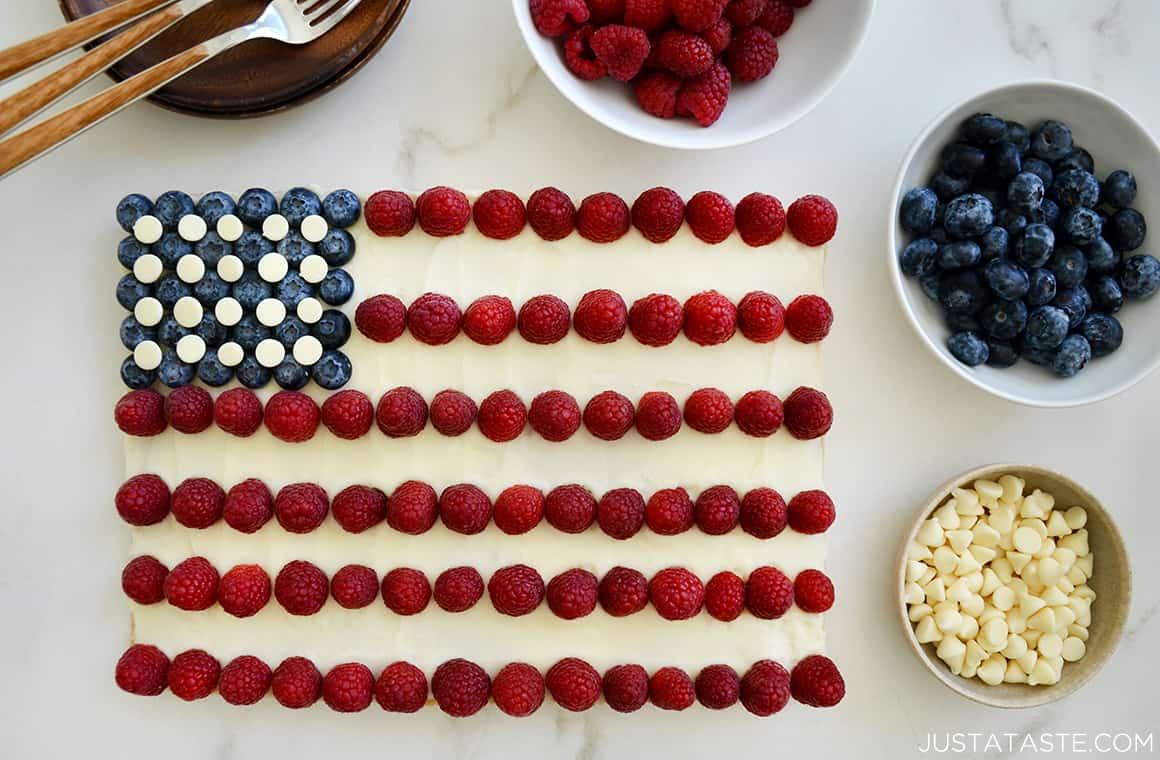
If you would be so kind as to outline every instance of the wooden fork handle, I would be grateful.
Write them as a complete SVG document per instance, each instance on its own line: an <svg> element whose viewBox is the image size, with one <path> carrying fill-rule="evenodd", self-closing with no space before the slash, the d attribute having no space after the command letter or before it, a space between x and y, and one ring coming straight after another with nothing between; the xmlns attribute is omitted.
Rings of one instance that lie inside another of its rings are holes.
<svg viewBox="0 0 1160 760"><path fill-rule="evenodd" d="M103 10L78 19L60 28L9 48L0 52L0 82L10 77L121 26L146 13L171 3L175 0L125 0Z"/></svg>

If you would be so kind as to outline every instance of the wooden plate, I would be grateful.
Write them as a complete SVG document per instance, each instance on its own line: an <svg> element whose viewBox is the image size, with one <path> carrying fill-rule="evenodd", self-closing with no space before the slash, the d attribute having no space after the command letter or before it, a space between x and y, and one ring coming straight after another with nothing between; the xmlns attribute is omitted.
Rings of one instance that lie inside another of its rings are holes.
<svg viewBox="0 0 1160 760"><path fill-rule="evenodd" d="M269 114L304 103L340 84L362 67L391 37L409 6L409 0L362 0L362 4L334 29L310 45L293 46L269 40L250 41L206 63L156 93L151 99L164 107L192 115L222 118L244 118ZM116 80L127 78L164 59L220 33L253 21L261 12L269 0L219 0L186 18L117 64L108 72ZM118 0L59 0L63 14L70 20L115 4Z"/></svg>

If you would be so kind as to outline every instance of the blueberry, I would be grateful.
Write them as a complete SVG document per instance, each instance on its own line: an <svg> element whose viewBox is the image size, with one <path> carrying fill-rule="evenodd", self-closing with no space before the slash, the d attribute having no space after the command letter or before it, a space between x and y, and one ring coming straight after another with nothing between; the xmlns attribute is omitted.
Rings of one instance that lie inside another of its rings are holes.
<svg viewBox="0 0 1160 760"><path fill-rule="evenodd" d="M1086 278L1088 270L1088 262L1081 251L1071 246L1065 245L1056 248L1048 266L1055 276L1058 287L1069 288L1077 286Z"/></svg>
<svg viewBox="0 0 1160 760"><path fill-rule="evenodd" d="M214 268L225 255L232 255L234 248L232 243L223 240L216 231L210 230L195 246L194 251L203 261L208 269Z"/></svg>
<svg viewBox="0 0 1160 760"><path fill-rule="evenodd" d="M1075 146L1069 154L1055 163L1055 171L1058 173L1077 169L1091 173L1094 171L1094 160L1090 152L1080 146Z"/></svg>
<svg viewBox="0 0 1160 760"><path fill-rule="evenodd" d="M350 300L353 294L354 286L354 280L345 269L331 269L323 280L318 286L318 294L321 300L327 304L336 306L344 304ZM973 243L968 243L972 245L978 252L978 246Z"/></svg>
<svg viewBox="0 0 1160 760"><path fill-rule="evenodd" d="M995 224L1005 229L1012 236L1017 236L1022 233L1028 223L1026 217L1009 208L1005 208L1000 210L996 216Z"/></svg>
<svg viewBox="0 0 1160 760"><path fill-rule="evenodd" d="M1022 171L1036 175L1041 179L1045 187L1049 187L1053 184L1054 178L1054 171L1048 163L1038 158L1032 157L1028 157L1022 160Z"/></svg>
<svg viewBox="0 0 1160 760"><path fill-rule="evenodd" d="M1054 120L1048 120L1037 126L1032 133L1030 150L1033 155L1046 161L1053 162L1063 158L1073 151L1073 139L1071 131L1065 124Z"/></svg>
<svg viewBox="0 0 1160 760"><path fill-rule="evenodd" d="M261 324L253 314L246 314L231 328L230 335L231 339L242 347L246 352L252 352L261 341L271 337L271 332L269 328Z"/></svg>
<svg viewBox="0 0 1160 760"><path fill-rule="evenodd" d="M1122 270L1119 276L1119 282L1125 295L1132 298L1147 298L1153 295L1160 286L1160 264L1155 257L1148 255L1135 255L1126 259Z"/></svg>
<svg viewBox="0 0 1160 760"><path fill-rule="evenodd" d="M967 366L974 367L986 362L989 356L989 348L986 342L975 333L965 331L952 334L947 341L948 348L953 356L959 361Z"/></svg>
<svg viewBox="0 0 1160 760"><path fill-rule="evenodd" d="M1101 190L1101 199L1113 208L1120 209L1129 207L1136 198L1137 190L1137 184L1135 178L1130 172L1123 170L1117 170L1109 174L1105 181Z"/></svg>
<svg viewBox="0 0 1160 760"><path fill-rule="evenodd" d="M116 208L116 219L120 226L127 232L132 232L137 221L143 216L154 214L154 205L146 196L139 194L131 194L121 199Z"/></svg>
<svg viewBox="0 0 1160 760"><path fill-rule="evenodd" d="M1008 186L1007 199L1011 209L1017 213L1026 215L1038 209L1043 201L1045 193L1044 181L1037 175L1025 171L1016 175Z"/></svg>
<svg viewBox="0 0 1160 760"><path fill-rule="evenodd" d="M232 285L231 294L241 305L245 310L254 310L262 300L272 297L274 292L272 285L259 277L256 272L246 272L239 280Z"/></svg>
<svg viewBox="0 0 1160 760"><path fill-rule="evenodd" d="M1007 230L1000 226L993 226L982 235L979 242L983 261L988 262L994 259L1006 256L1010 249L1010 236Z"/></svg>
<svg viewBox="0 0 1160 760"><path fill-rule="evenodd" d="M325 349L334 349L341 348L349 338L351 330L350 321L343 312L333 309L327 309L323 314L319 321L311 327L311 332L322 344Z"/></svg>
<svg viewBox="0 0 1160 760"><path fill-rule="evenodd" d="M977 244L971 241L956 241L943 246L939 249L938 260L939 267L944 270L951 270L972 267L978 264L981 259L981 249Z"/></svg>
<svg viewBox="0 0 1160 760"><path fill-rule="evenodd" d="M133 315L127 315L121 323L119 335L122 343L127 349L132 350L140 343L145 340L156 340L157 336L157 331L155 327L141 325Z"/></svg>
<svg viewBox="0 0 1160 760"><path fill-rule="evenodd" d="M1020 264L1029 269L1043 266L1051 257L1055 242L1055 236L1050 227L1041 223L1034 223L1028 225L1019 239L1015 247L1015 258Z"/></svg>
<svg viewBox="0 0 1160 760"><path fill-rule="evenodd" d="M312 373L314 381L321 387L328 390L335 390L345 385L351 379L352 367L349 359L342 351L332 350L324 352L319 360L314 366Z"/></svg>
<svg viewBox="0 0 1160 760"><path fill-rule="evenodd" d="M295 266L299 264L307 257L315 253L315 245L309 242L296 230L291 230L283 240L278 243L277 249L287 260L290 264Z"/></svg>
<svg viewBox="0 0 1160 760"><path fill-rule="evenodd" d="M275 297L285 305L288 311L293 311L297 304L305 298L315 296L315 286L304 280L298 272L290 271L276 287Z"/></svg>
<svg viewBox="0 0 1160 760"><path fill-rule="evenodd" d="M118 282L116 289L116 297L121 306L131 312L139 300L152 294L152 288L147 284L140 282L131 274L125 274Z"/></svg>
<svg viewBox="0 0 1160 760"><path fill-rule="evenodd" d="M171 269L175 268L177 263L183 256L193 253L193 246L187 241L182 238L175 232L166 232L154 246L153 251L162 261L165 267Z"/></svg>
<svg viewBox="0 0 1160 760"><path fill-rule="evenodd" d="M191 295L192 291L191 287L180 279L174 272L165 272L157 281L154 286L154 294L164 307L171 309L180 298Z"/></svg>
<svg viewBox="0 0 1160 760"><path fill-rule="evenodd" d="M1028 216L1029 223L1040 223L1045 224L1054 230L1057 226L1061 215L1061 211L1058 205L1051 199L1045 198L1041 203L1038 209L1031 212Z"/></svg>
<svg viewBox="0 0 1160 760"><path fill-rule="evenodd" d="M967 192L970 186L970 181L965 178L960 178L954 177L944 172L939 172L931 179L929 186L936 194L941 201L946 202Z"/></svg>
<svg viewBox="0 0 1160 760"><path fill-rule="evenodd" d="M274 195L267 190L258 188L254 188L246 191L239 197L235 213L243 222L252 227L260 228L266 218L276 212L278 204Z"/></svg>
<svg viewBox="0 0 1160 760"><path fill-rule="evenodd" d="M984 233L994 223L993 207L990 201L976 193L961 195L950 201L947 206L945 222L944 226L952 238L965 239L975 237Z"/></svg>
<svg viewBox="0 0 1160 760"><path fill-rule="evenodd" d="M985 270L985 275L987 282L991 289L1001 300L1018 300L1026 296L1030 287L1030 280L1026 271L1021 267L1007 259L997 258L987 263Z"/></svg>
<svg viewBox="0 0 1160 760"><path fill-rule="evenodd" d="M919 276L919 285L926 296L933 301L940 302L940 276L938 272L933 271Z"/></svg>
<svg viewBox="0 0 1160 760"><path fill-rule="evenodd" d="M234 243L234 254L247 266L252 268L257 266L259 260L266 254L275 251L275 244L266 238L258 231L250 229L244 231L240 238Z"/></svg>
<svg viewBox="0 0 1160 760"><path fill-rule="evenodd" d="M302 187L293 187L283 195L278 211L287 219L291 226L300 226L305 217L322 214L322 202L318 195L312 190Z"/></svg>
<svg viewBox="0 0 1160 760"><path fill-rule="evenodd" d="M1028 309L1022 301L1000 301L987 305L982 312L981 321L983 328L990 337L1001 340L1009 340L1014 338L1026 328L1028 317Z"/></svg>
<svg viewBox="0 0 1160 760"><path fill-rule="evenodd" d="M1012 121L1007 121L1004 139L1009 142L1015 145L1021 154L1026 154L1030 148L1030 133L1026 126L1020 123Z"/></svg>
<svg viewBox="0 0 1160 760"><path fill-rule="evenodd" d="M1119 348L1123 339L1123 329L1118 320L1109 315L1096 313L1086 317L1080 327L1080 332L1090 345L1092 357L1102 357L1110 354Z"/></svg>
<svg viewBox="0 0 1160 760"><path fill-rule="evenodd" d="M203 276L193 287L193 294L203 306L210 310L222 299L230 295L231 289L231 284L226 282L213 270L208 270Z"/></svg>
<svg viewBox="0 0 1160 760"><path fill-rule="evenodd" d="M172 314L165 314L157 327L157 335L159 343L166 346L175 346L178 341L183 337L193 333L190 329L180 325Z"/></svg>
<svg viewBox="0 0 1160 760"><path fill-rule="evenodd" d="M952 333L968 331L977 333L982 331L982 324L974 315L966 314L960 314L948 311L945 315L945 323Z"/></svg>
<svg viewBox="0 0 1160 760"><path fill-rule="evenodd" d="M338 189L326 196L322 203L324 217L330 226L344 228L349 227L359 220L361 213L361 203L357 195L348 189Z"/></svg>
<svg viewBox="0 0 1160 760"><path fill-rule="evenodd" d="M1087 171L1077 168L1058 173L1052 185L1052 193L1054 198L1065 207L1085 206L1093 207L1098 203L1100 192L1100 184L1094 175Z"/></svg>
<svg viewBox="0 0 1160 760"><path fill-rule="evenodd" d="M1112 272L1120 265L1120 256L1103 238L1099 238L1083 249L1089 265L1089 272L1095 274L1107 274Z"/></svg>
<svg viewBox="0 0 1160 760"><path fill-rule="evenodd" d="M1078 207L1067 211L1062 220L1062 229L1064 234L1073 244L1081 246L1092 244L1101 236L1103 222L1099 214L1090 208Z"/></svg>
<svg viewBox="0 0 1160 760"><path fill-rule="evenodd" d="M938 198L934 191L925 187L918 187L912 189L905 194L902 200L900 210L900 223L904 230L917 234L926 234L934 226L935 216L938 204Z"/></svg>
<svg viewBox="0 0 1160 760"><path fill-rule="evenodd" d="M136 364L132 355L129 355L123 360L120 371L121 377L125 385L132 389L141 389L146 388L153 384L156 378L156 371L147 371L142 369Z"/></svg>
<svg viewBox="0 0 1160 760"><path fill-rule="evenodd" d="M1056 307L1066 313L1069 319L1069 329L1076 329L1093 306L1092 298L1085 288L1080 287L1062 289L1061 287L1052 303Z"/></svg>
<svg viewBox="0 0 1160 760"><path fill-rule="evenodd" d="M1054 361L1056 349L1042 349L1033 347L1030 343L1029 336L1025 333L1022 337L1018 345L1019 355L1036 365L1050 367Z"/></svg>
<svg viewBox="0 0 1160 760"><path fill-rule="evenodd" d="M310 334L310 328L307 324L297 317L289 314L281 323L274 328L273 337L281 343L287 350L291 350L298 339Z"/></svg>
<svg viewBox="0 0 1160 760"><path fill-rule="evenodd" d="M219 323L212 313L205 313L198 326L194 328L194 333L200 336L205 342L208 347L216 348L226 341L229 337L229 328Z"/></svg>
<svg viewBox="0 0 1160 760"><path fill-rule="evenodd" d="M990 167L995 177L1001 182L1008 182L1022 171L1022 164L1020 150L1012 143L1004 141L992 147L989 156Z"/></svg>
<svg viewBox="0 0 1160 760"><path fill-rule="evenodd" d="M1055 350L1068 334L1069 324L1068 314L1062 310L1053 306L1040 306L1032 310L1028 318L1026 329L1026 342L1029 347L1041 350Z"/></svg>
<svg viewBox="0 0 1160 760"><path fill-rule="evenodd" d="M1124 297L1121 287L1115 278L1109 275L1103 275L1090 282L1088 286L1095 310L1108 314L1115 314L1123 307Z"/></svg>
<svg viewBox="0 0 1160 760"><path fill-rule="evenodd" d="M1134 250L1141 246L1146 236L1147 226L1144 218L1136 209L1126 208L1118 211L1108 219L1108 234L1104 237L1117 251L1126 252Z"/></svg>
<svg viewBox="0 0 1160 760"><path fill-rule="evenodd" d="M189 195L181 191L168 191L157 198L155 205L155 215L167 229L176 229L178 223L182 217L196 213L195 204Z"/></svg>
<svg viewBox="0 0 1160 760"><path fill-rule="evenodd" d="M271 378L270 370L262 366L253 355L246 355L236 369L236 375L238 380L243 386L253 389L261 388L267 385Z"/></svg>
<svg viewBox="0 0 1160 760"><path fill-rule="evenodd" d="M962 124L961 133L966 140L981 147L985 147L1003 140L1007 133L1007 122L989 113L976 113L970 117Z"/></svg>
<svg viewBox="0 0 1160 760"><path fill-rule="evenodd" d="M182 362L174 349L164 350L161 362L157 370L158 378L163 384L171 388L175 388L187 385L193 381L195 374L194 366Z"/></svg>
<svg viewBox="0 0 1160 760"><path fill-rule="evenodd" d="M964 142L956 142L948 145L942 150L942 171L953 177L967 179L973 178L985 166L987 154L980 148Z"/></svg>
<svg viewBox="0 0 1160 760"><path fill-rule="evenodd" d="M287 390L298 390L305 386L311 377L309 371L295 360L292 356L286 356L282 362L273 370L273 376L276 383L281 387Z"/></svg>
<svg viewBox="0 0 1160 760"><path fill-rule="evenodd" d="M988 357L985 363L989 366L997 368L1005 368L1010 367L1017 363L1019 358L1018 352L1012 344L1003 341L987 340L988 352Z"/></svg>
<svg viewBox="0 0 1160 760"><path fill-rule="evenodd" d="M233 378L233 369L224 365L218 357L216 348L209 348L197 366L197 376L207 385L214 387L223 386Z"/></svg>
<svg viewBox="0 0 1160 760"><path fill-rule="evenodd" d="M229 194L219 191L215 191L203 195L196 204L197 214L203 218L212 230L221 218L227 215L235 213L236 207L235 201Z"/></svg>
<svg viewBox="0 0 1160 760"><path fill-rule="evenodd" d="M343 229L330 229L317 247L318 253L326 260L329 265L334 267L343 266L351 260L355 253L355 242L350 233Z"/></svg>
<svg viewBox="0 0 1160 760"><path fill-rule="evenodd" d="M901 271L907 276L918 276L927 274L934 268L939 245L929 238L920 238L910 242L903 250L899 258Z"/></svg>
<svg viewBox="0 0 1160 760"><path fill-rule="evenodd" d="M963 314L972 314L978 312L984 305L987 299L983 284L977 272L965 271L951 273L942 278L939 285L939 302L948 311Z"/></svg>
<svg viewBox="0 0 1160 760"><path fill-rule="evenodd" d="M150 247L137 241L133 236L128 236L121 240L118 246L117 258L121 265L128 269L132 269L135 262L139 257L150 252Z"/></svg>
<svg viewBox="0 0 1160 760"><path fill-rule="evenodd" d="M1070 335L1063 341L1053 360L1052 369L1059 376L1065 378L1072 377L1082 369L1092 357L1092 349L1087 339L1083 335Z"/></svg>

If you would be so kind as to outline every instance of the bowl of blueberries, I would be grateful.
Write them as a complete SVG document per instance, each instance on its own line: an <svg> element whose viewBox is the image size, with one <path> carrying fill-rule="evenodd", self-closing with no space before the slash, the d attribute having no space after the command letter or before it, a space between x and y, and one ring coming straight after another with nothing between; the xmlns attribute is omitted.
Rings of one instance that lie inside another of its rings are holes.
<svg viewBox="0 0 1160 760"><path fill-rule="evenodd" d="M914 141L902 163L893 193L889 248L892 278L905 313L923 341L945 365L974 385L1003 398L1032 406L1067 407L1104 400L1132 386L1160 365L1160 269L1147 234L1147 221L1160 213L1160 145L1121 105L1090 89L1058 81L1029 81L1004 86L960 102L937 117Z"/></svg>

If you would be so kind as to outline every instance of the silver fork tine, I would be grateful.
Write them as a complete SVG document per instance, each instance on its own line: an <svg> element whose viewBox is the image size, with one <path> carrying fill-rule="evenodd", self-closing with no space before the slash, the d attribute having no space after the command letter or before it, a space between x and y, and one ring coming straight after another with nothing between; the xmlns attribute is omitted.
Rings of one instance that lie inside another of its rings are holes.
<svg viewBox="0 0 1160 760"><path fill-rule="evenodd" d="M318 35L328 31L340 22L359 5L360 0L334 0L327 3L324 10L317 10L309 16L307 20L311 25L312 31ZM317 23L312 20L319 17L325 12L337 8L327 17Z"/></svg>

